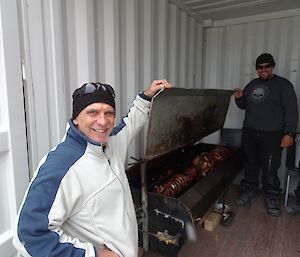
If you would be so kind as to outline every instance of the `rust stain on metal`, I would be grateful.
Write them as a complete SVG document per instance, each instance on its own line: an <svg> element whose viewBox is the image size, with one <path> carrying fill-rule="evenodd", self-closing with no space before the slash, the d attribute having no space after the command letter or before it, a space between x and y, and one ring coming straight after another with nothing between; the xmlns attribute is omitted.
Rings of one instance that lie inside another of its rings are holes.
<svg viewBox="0 0 300 257"><path fill-rule="evenodd" d="M147 138L147 145L145 159L151 159L171 151L193 143L223 127L230 99L232 92L228 90L192 89L181 89L178 88L164 91L154 100L150 117Z"/></svg>

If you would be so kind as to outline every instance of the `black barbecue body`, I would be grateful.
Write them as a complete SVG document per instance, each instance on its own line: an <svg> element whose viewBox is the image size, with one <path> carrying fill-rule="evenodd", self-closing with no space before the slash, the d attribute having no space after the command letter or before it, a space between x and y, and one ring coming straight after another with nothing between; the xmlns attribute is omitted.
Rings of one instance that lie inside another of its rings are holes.
<svg viewBox="0 0 300 257"><path fill-rule="evenodd" d="M169 169L179 173L192 165L193 158L197 155L209 152L217 147L217 145L201 143L199 140L205 136L222 128L224 123L232 91L226 90L176 89L162 91L153 101L148 130L145 157L127 169L127 173L137 214L139 233L139 244L145 249L160 253L164 256L171 257L176 256L185 240L196 240L195 224L203 221L205 216L216 202L222 197L231 183L242 169L241 153L239 149L228 147L230 154L220 163L215 164L210 171L188 185L175 195L169 196L153 192L155 187L167 181L171 176L165 175ZM162 110L168 114L163 114Z"/></svg>

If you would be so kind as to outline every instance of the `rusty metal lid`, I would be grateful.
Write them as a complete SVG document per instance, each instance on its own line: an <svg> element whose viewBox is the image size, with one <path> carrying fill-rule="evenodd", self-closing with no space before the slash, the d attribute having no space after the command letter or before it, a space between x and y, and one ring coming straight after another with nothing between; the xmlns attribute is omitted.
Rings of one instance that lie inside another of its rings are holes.
<svg viewBox="0 0 300 257"><path fill-rule="evenodd" d="M145 156L145 160L153 159L177 149L181 149L198 141L204 137L222 128L223 126L233 90L205 89L193 89L173 88L164 90L154 98L150 115L147 137Z"/></svg>

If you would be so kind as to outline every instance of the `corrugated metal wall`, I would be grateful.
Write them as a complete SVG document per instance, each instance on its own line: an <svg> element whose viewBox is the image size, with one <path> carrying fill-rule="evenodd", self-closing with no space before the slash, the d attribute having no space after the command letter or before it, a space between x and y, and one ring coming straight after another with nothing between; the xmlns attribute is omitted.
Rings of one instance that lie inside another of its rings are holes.
<svg viewBox="0 0 300 257"><path fill-rule="evenodd" d="M22 82L21 61L19 48L20 46L17 7L16 1L8 0L1 0L0 7L0 102L0 257L11 257L16 256L16 251L12 244L12 227L14 227L17 211L23 197L24 192L28 184L29 175L28 170L26 140L23 91Z"/></svg>
<svg viewBox="0 0 300 257"><path fill-rule="evenodd" d="M252 79L256 77L255 62L258 55L264 52L272 53L277 64L274 70L275 73L288 79L293 83L298 99L299 107L300 105L300 9L287 12L283 12L223 21L215 23L213 27L204 28L205 55L204 70L204 88L215 88L232 89L238 87L242 88ZM232 96L224 127L230 128L242 128L244 116L244 111L237 107ZM278 174L281 181L281 186L284 187L285 179L285 157L286 149L282 153L282 163ZM216 143L219 139L219 133L215 133L203 140L209 142ZM297 181L294 181L290 191L294 189ZM300 119L297 126L300 133Z"/></svg>
<svg viewBox="0 0 300 257"><path fill-rule="evenodd" d="M128 0L124 1L116 0L78 1L66 0L62 15L65 19L63 28L65 57L67 57L65 65L66 85L71 91L84 82L98 80L112 84L116 88L117 101L122 113L127 109L136 93L145 88L154 78L165 78L178 87L186 87L190 88L200 86L201 75L197 71L201 65L201 54L196 55L193 53L201 53L202 47L202 30L195 20L179 9L165 0ZM70 101L66 112L70 113Z"/></svg>
<svg viewBox="0 0 300 257"><path fill-rule="evenodd" d="M8 0L2 0L0 8L0 86L2 94L0 96L0 168L2 172L0 190L0 205L6 209L0 216L5 222L0 225L0 250L6 256L12 256L16 253L11 243L11 227L22 196L28 183L26 142L27 138L30 173L32 173L41 157L60 141L64 133L65 123L71 115L71 94L75 88L88 81L99 81L111 84L116 88L118 120L127 112L132 100L138 91L142 90L155 78L166 78L177 87L194 88L222 88L231 89L238 86L242 87L255 76L254 61L258 54L267 51L273 54L278 64L275 71L280 75L289 79L294 85L300 100L299 69L300 39L300 9L283 12L216 22L205 21L205 28L192 17L167 0ZM231 103L225 127L238 128L242 126L243 112ZM131 148L129 155L138 157L143 148L143 136ZM23 98L25 98L26 116L23 111Z"/></svg>
<svg viewBox="0 0 300 257"><path fill-rule="evenodd" d="M24 29L26 39L31 52L25 63L32 76L27 78L26 89L28 102L26 111L32 114L28 116L29 133L32 149L32 158L31 163L32 169L46 151L55 145L61 138L64 132L64 122L71 116L71 95L74 89L89 81L99 81L111 84L116 90L117 122L127 113L133 99L137 93L145 88L156 78L165 78L177 87L201 87L202 39L202 27L191 17L174 5L165 0L78 0L48 1L24 0L23 15L28 21L29 27ZM138 156L143 144L137 141L130 151L132 156ZM35 128L42 123L45 128L41 132Z"/></svg>
<svg viewBox="0 0 300 257"><path fill-rule="evenodd" d="M288 79L293 83L299 100L300 98L300 9L289 12L283 12L275 14L268 14L240 19L230 20L215 23L213 28L205 28L205 75L205 88L219 88L232 89L236 87L243 87L252 79L256 77L255 64L256 57L263 52L267 52L272 53L277 64L273 72ZM225 127L234 128L241 128L244 116L244 112L236 107L232 100L228 115L225 123ZM298 128L300 132L300 120Z"/></svg>
<svg viewBox="0 0 300 257"><path fill-rule="evenodd" d="M76 0L50 1L22 0L23 24L25 49L23 54L27 77L25 83L26 106L31 169L35 167L38 160L61 139L65 129L65 123L71 115L71 94L75 88L88 81L100 81L113 85L116 91L117 121L127 112L136 93L144 89L155 78L166 78L177 87L194 88L219 88L232 89L238 86L242 87L257 75L253 64L258 54L267 51L273 54L277 62L276 73L289 79L294 83L299 97L300 92L299 85L300 9L289 11L215 22L211 22L210 27L205 27L173 4L166 0ZM241 128L243 119L243 111L238 109L232 100L224 127ZM143 140L137 140L131 149L129 155L137 157L143 150ZM212 140L217 141L218 136ZM42 129L36 128L42 125Z"/></svg>

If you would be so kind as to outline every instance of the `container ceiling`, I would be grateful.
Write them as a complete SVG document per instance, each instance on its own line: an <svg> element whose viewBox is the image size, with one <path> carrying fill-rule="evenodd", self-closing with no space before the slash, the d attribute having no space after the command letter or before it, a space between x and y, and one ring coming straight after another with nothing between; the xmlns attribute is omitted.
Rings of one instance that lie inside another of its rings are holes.
<svg viewBox="0 0 300 257"><path fill-rule="evenodd" d="M292 10L300 7L300 0L169 0L173 3L186 11L195 18L199 21L208 20L214 20L212 21L248 16L281 11Z"/></svg>

